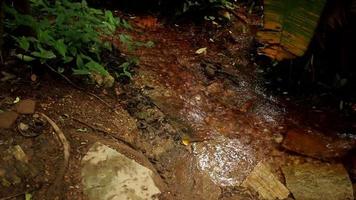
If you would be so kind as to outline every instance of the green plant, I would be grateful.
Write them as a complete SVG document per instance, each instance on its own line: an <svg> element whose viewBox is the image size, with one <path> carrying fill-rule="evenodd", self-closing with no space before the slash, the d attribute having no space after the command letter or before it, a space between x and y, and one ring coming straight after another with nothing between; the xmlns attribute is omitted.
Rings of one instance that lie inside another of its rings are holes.
<svg viewBox="0 0 356 200"><path fill-rule="evenodd" d="M71 2L67 0L58 0L51 4L45 0L31 0L32 9L36 16L23 15L19 13L12 7L6 7L6 11L10 18L6 21L6 26L11 32L22 26L28 27L35 33L28 36L12 36L19 48L16 51L15 56L25 61L32 61L37 60L44 64L54 66L58 66L58 72L62 72L66 69L71 69L75 75L91 75L94 73L103 76L110 76L102 61L101 53L105 50L112 51L112 45L111 40L117 28L132 29L128 22L122 19L113 16L112 11L103 11L98 9L90 8L84 0L81 2ZM126 45L130 50L138 45L152 46L152 42L146 43L140 43L134 42L130 36L125 34L119 34L120 41Z"/></svg>

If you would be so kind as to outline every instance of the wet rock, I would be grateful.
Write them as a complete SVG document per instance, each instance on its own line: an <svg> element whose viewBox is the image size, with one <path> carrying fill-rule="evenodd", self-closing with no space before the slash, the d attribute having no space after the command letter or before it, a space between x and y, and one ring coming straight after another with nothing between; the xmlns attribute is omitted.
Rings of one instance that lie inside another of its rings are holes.
<svg viewBox="0 0 356 200"><path fill-rule="evenodd" d="M15 122L18 117L18 114L12 111L10 111L6 112L0 113L0 128L4 128L6 129L11 128L11 127Z"/></svg>
<svg viewBox="0 0 356 200"><path fill-rule="evenodd" d="M16 109L19 114L33 114L35 112L35 108L36 102L32 100L28 99L24 100L22 100L18 103L16 105Z"/></svg>
<svg viewBox="0 0 356 200"><path fill-rule="evenodd" d="M331 165L325 164L310 164L306 164L287 166L282 168L283 173L286 179L286 183L288 188L292 193L295 199L298 200L350 200L354 199L353 195L353 191L352 184L346 171L344 167L340 164L335 164Z"/></svg>
<svg viewBox="0 0 356 200"><path fill-rule="evenodd" d="M243 183L242 186L246 187L251 188L257 192L260 195L261 199L271 200L280 199L286 199L289 195L289 191L272 173L268 165L264 164L265 163L260 162L246 179Z"/></svg>
<svg viewBox="0 0 356 200"><path fill-rule="evenodd" d="M314 130L293 129L288 132L282 144L282 146L288 150L304 155L309 156L314 158L328 160L326 159L341 157L347 154L350 150L356 146L356 141L351 139L332 137L324 135L321 133Z"/></svg>
<svg viewBox="0 0 356 200"><path fill-rule="evenodd" d="M237 186L241 184L250 173L253 169L257 162L255 153L253 149L249 146L244 144L239 140L235 139L231 139L223 137L219 137L215 139L193 144L193 152L197 160L198 168L202 171L208 174L213 181L220 186Z"/></svg>
<svg viewBox="0 0 356 200"><path fill-rule="evenodd" d="M84 188L84 192L88 195L89 199L94 200L119 200L126 199L139 200L154 199L153 196L159 194L161 190L155 185L154 178L155 174L149 169L145 167L115 150L105 145L96 142L90 149L83 159L82 162L83 166L82 171L82 175Z"/></svg>
<svg viewBox="0 0 356 200"><path fill-rule="evenodd" d="M185 200L197 199L198 200L218 200L221 193L220 187L213 182L209 176L205 173L200 172L196 166L194 158L189 154L185 154L175 157L175 163L172 172L174 172L173 188L176 199Z"/></svg>

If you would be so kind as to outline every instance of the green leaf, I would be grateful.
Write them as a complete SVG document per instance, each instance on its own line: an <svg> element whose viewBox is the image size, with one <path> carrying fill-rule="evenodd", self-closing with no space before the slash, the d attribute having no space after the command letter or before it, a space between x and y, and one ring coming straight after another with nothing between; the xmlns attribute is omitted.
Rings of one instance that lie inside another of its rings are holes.
<svg viewBox="0 0 356 200"><path fill-rule="evenodd" d="M38 39L41 43L49 45L53 43L54 40L50 34L50 30L40 30L42 29L38 30L37 37ZM41 22L41 26L49 28L48 27L51 25L45 25L45 23L50 23L45 20L42 20Z"/></svg>
<svg viewBox="0 0 356 200"><path fill-rule="evenodd" d="M132 27L126 20L122 19L121 21L121 25L125 28L130 30L133 29Z"/></svg>
<svg viewBox="0 0 356 200"><path fill-rule="evenodd" d="M84 61L83 63L82 55L77 55L76 60L76 64L78 68L79 68L83 66L84 66Z"/></svg>
<svg viewBox="0 0 356 200"><path fill-rule="evenodd" d="M22 54L16 54L16 57L23 61L28 62L30 62L36 60L36 59L30 56Z"/></svg>
<svg viewBox="0 0 356 200"><path fill-rule="evenodd" d="M30 47L30 43L28 38L23 36L22 37L16 38L16 40L20 48L26 51L28 51L29 47Z"/></svg>
<svg viewBox="0 0 356 200"><path fill-rule="evenodd" d="M90 75L91 74L89 70L87 69L73 69L73 75Z"/></svg>
<svg viewBox="0 0 356 200"><path fill-rule="evenodd" d="M85 67L90 71L98 72L99 74L103 75L107 75L109 74L102 65L92 60L90 61L89 62L85 64Z"/></svg>
<svg viewBox="0 0 356 200"><path fill-rule="evenodd" d="M145 46L149 48L155 47L153 46L155 45L153 41L149 41L145 43Z"/></svg>
<svg viewBox="0 0 356 200"><path fill-rule="evenodd" d="M54 47L61 56L66 57L67 47L68 46L64 43L64 39L59 39L61 40L57 40L54 44Z"/></svg>
<svg viewBox="0 0 356 200"><path fill-rule="evenodd" d="M67 56L62 59L64 63L68 63L72 61L73 61L74 58L69 56Z"/></svg>
<svg viewBox="0 0 356 200"><path fill-rule="evenodd" d="M25 200L32 200L32 194L28 193L26 193L25 196Z"/></svg>
<svg viewBox="0 0 356 200"><path fill-rule="evenodd" d="M119 37L120 41L125 44L131 44L132 42L132 37L128 35L124 34L120 34Z"/></svg>
<svg viewBox="0 0 356 200"><path fill-rule="evenodd" d="M43 48L40 52L36 51L31 53L31 55L35 56L39 58L46 59L52 59L56 58L56 55L52 52L54 51L48 50L50 51L46 50L43 50Z"/></svg>

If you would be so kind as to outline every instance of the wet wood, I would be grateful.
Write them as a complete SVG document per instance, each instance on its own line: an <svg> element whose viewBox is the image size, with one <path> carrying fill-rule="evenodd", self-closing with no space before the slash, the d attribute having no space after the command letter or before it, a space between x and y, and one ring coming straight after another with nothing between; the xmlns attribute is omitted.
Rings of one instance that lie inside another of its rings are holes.
<svg viewBox="0 0 356 200"><path fill-rule="evenodd" d="M269 166L261 162L254 168L252 172L246 179L241 186L250 188L254 190L259 194L262 199L270 200L281 199L286 199L290 193L288 189L281 183L271 171Z"/></svg>

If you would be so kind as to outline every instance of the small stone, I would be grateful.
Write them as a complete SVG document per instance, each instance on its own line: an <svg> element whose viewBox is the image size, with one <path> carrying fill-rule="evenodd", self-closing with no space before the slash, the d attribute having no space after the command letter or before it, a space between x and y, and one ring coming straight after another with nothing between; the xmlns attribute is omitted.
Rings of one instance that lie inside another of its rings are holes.
<svg viewBox="0 0 356 200"><path fill-rule="evenodd" d="M0 113L0 128L2 128L6 129L11 128L11 127L15 122L18 117L18 114L12 111L10 111L6 112Z"/></svg>
<svg viewBox="0 0 356 200"><path fill-rule="evenodd" d="M274 141L279 144L282 143L283 139L283 135L279 134L275 134L273 137Z"/></svg>
<svg viewBox="0 0 356 200"><path fill-rule="evenodd" d="M16 109L19 114L33 114L35 112L35 108L36 102L32 100L28 99L24 100L23 100L16 104Z"/></svg>
<svg viewBox="0 0 356 200"><path fill-rule="evenodd" d="M27 131L29 128L30 127L26 124L21 122L20 124L19 122L18 129L21 131Z"/></svg>
<svg viewBox="0 0 356 200"><path fill-rule="evenodd" d="M350 179L344 167L340 164L312 164L308 163L304 164L288 166L282 168L283 173L285 176L287 187L291 191L293 195L296 200L353 200L353 187Z"/></svg>

